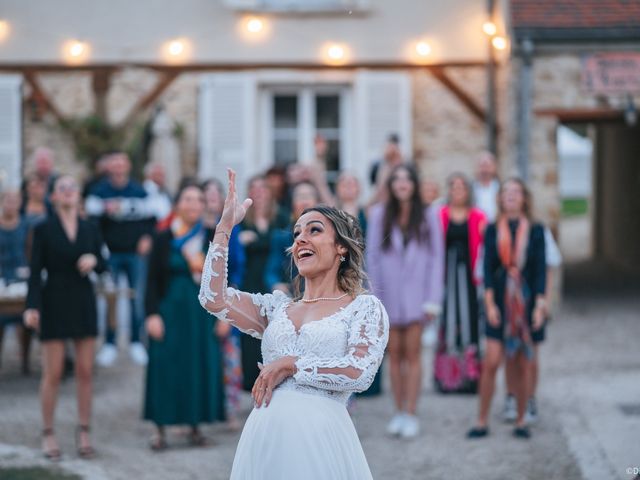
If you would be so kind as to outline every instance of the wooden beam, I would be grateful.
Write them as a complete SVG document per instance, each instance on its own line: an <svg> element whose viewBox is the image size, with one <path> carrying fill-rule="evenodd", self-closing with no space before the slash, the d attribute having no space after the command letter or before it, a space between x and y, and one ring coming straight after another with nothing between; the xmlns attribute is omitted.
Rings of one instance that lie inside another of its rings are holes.
<svg viewBox="0 0 640 480"><path fill-rule="evenodd" d="M146 68L161 71L168 71L191 72L208 71L212 72L274 69L275 70L289 69L304 70L348 70L364 69L379 70L415 70L434 69L450 67L455 68L473 68L486 67L486 61L469 60L471 61L464 61L444 62L424 65L405 62L364 62L354 63L338 66L331 66L320 63L310 62L272 62L222 63L211 62L207 63L199 63L179 65L170 65L155 63L112 63L81 65L70 65L54 63L22 64L18 63L8 64L10 63L0 64L0 72L23 72L27 70L42 72L89 71L104 69L118 70L125 68Z"/></svg>
<svg viewBox="0 0 640 480"><path fill-rule="evenodd" d="M30 70L26 70L22 72L26 81L32 88L34 100L45 108L53 114L59 122L64 122L65 120L63 116L52 101L48 97L42 88L38 79L36 71Z"/></svg>
<svg viewBox="0 0 640 480"><path fill-rule="evenodd" d="M110 78L115 69L111 68L104 68L100 69L92 70L92 87L95 98L95 114L100 118L106 121L107 117L107 112L106 101L110 85Z"/></svg>
<svg viewBox="0 0 640 480"><path fill-rule="evenodd" d="M447 75L443 68L430 68L429 70L432 75L444 86L475 116L482 122L486 124L487 118L485 110L461 87L452 79Z"/></svg>
<svg viewBox="0 0 640 480"><path fill-rule="evenodd" d="M175 79L179 76L181 72L176 70L176 71L165 72L154 88L141 99L136 104L125 118L121 125L125 126L132 122L137 115L145 110L155 102L158 98Z"/></svg>
<svg viewBox="0 0 640 480"><path fill-rule="evenodd" d="M552 108L545 109L538 109L534 111L535 115L542 116L549 116L556 117L561 122L565 122L569 123L573 122L580 123L616 121L624 121L624 114L623 110L619 110L608 108L590 108L574 109Z"/></svg>

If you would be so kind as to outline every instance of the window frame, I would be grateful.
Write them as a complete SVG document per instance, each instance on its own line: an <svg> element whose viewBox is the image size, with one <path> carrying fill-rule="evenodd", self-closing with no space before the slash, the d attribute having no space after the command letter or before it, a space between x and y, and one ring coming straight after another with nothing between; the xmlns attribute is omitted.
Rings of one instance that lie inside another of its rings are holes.
<svg viewBox="0 0 640 480"><path fill-rule="evenodd" d="M350 109L351 101L351 89L349 85L339 84L293 84L289 85L265 85L261 86L260 103L262 112L261 119L261 142L263 154L260 163L263 168L275 164L275 136L274 98L278 95L295 95L298 99L297 103L298 113L297 117L298 143L298 151L297 155L299 163L308 163L314 160L314 139L318 128L316 120L316 110L315 101L317 95L338 95L339 107L339 124L338 131L339 153L339 164L340 170L350 169L352 165L350 155L353 148L352 141L349 134L349 127L353 119L353 113ZM337 176L335 172L328 171L328 179L332 181Z"/></svg>

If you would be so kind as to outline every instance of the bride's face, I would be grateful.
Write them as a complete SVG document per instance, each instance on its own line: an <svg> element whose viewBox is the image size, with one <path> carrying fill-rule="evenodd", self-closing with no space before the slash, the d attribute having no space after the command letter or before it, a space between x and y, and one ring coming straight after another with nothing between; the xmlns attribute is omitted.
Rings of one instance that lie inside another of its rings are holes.
<svg viewBox="0 0 640 480"><path fill-rule="evenodd" d="M346 248L335 243L335 230L330 220L320 213L315 211L311 211L301 216L296 223L293 230L294 240L291 252L296 266L301 276L306 277L312 277L324 272L328 272L333 269L337 270L340 263L340 256L346 254Z"/></svg>

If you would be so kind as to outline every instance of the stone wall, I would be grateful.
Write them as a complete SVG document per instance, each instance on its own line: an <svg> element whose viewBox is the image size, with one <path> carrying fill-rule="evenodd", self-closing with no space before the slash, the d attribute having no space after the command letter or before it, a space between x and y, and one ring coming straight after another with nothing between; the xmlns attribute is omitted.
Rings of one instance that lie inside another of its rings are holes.
<svg viewBox="0 0 640 480"><path fill-rule="evenodd" d="M156 102L165 106L170 115L182 128L184 134L181 140L181 163L185 174L195 174L197 166L197 146L196 142L197 122L197 96L198 74L183 74L170 85ZM37 118L29 108L25 108L24 125L23 129L25 153L24 172L28 173L31 167L29 159L35 149L43 145L53 149L56 154L56 166L58 170L74 174L80 177L88 175L87 166L77 158L71 138L60 126L51 113L47 113L41 118ZM91 87L91 76L87 73L57 73L55 74L40 74L39 79L43 89L63 116L67 118L81 118L90 115L94 110L94 99ZM111 84L107 99L107 117L111 124L121 123L138 101L153 88L158 78L158 74L150 70L129 68L115 73L111 78ZM151 112L146 112L138 118L140 122L147 121ZM25 99L30 96L30 89L27 85L24 90Z"/></svg>

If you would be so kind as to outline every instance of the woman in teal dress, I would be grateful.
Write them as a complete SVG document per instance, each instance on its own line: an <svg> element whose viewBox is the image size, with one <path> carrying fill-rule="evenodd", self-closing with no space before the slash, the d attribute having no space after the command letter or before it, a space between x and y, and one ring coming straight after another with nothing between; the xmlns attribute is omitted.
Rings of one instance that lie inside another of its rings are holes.
<svg viewBox="0 0 640 480"><path fill-rule="evenodd" d="M163 450L167 448L165 425L187 425L191 427L189 442L195 446L206 445L206 441L198 427L200 423L211 423L225 418L222 355L217 338L212 334L215 320L201 308L198 299L199 284L208 238L212 235L201 225L205 199L199 186L189 185L182 188L176 199L174 219L169 228L156 234L150 258L146 299L146 326L150 339L144 410L144 419L154 422L157 428L157 434L151 442L152 450Z"/></svg>

